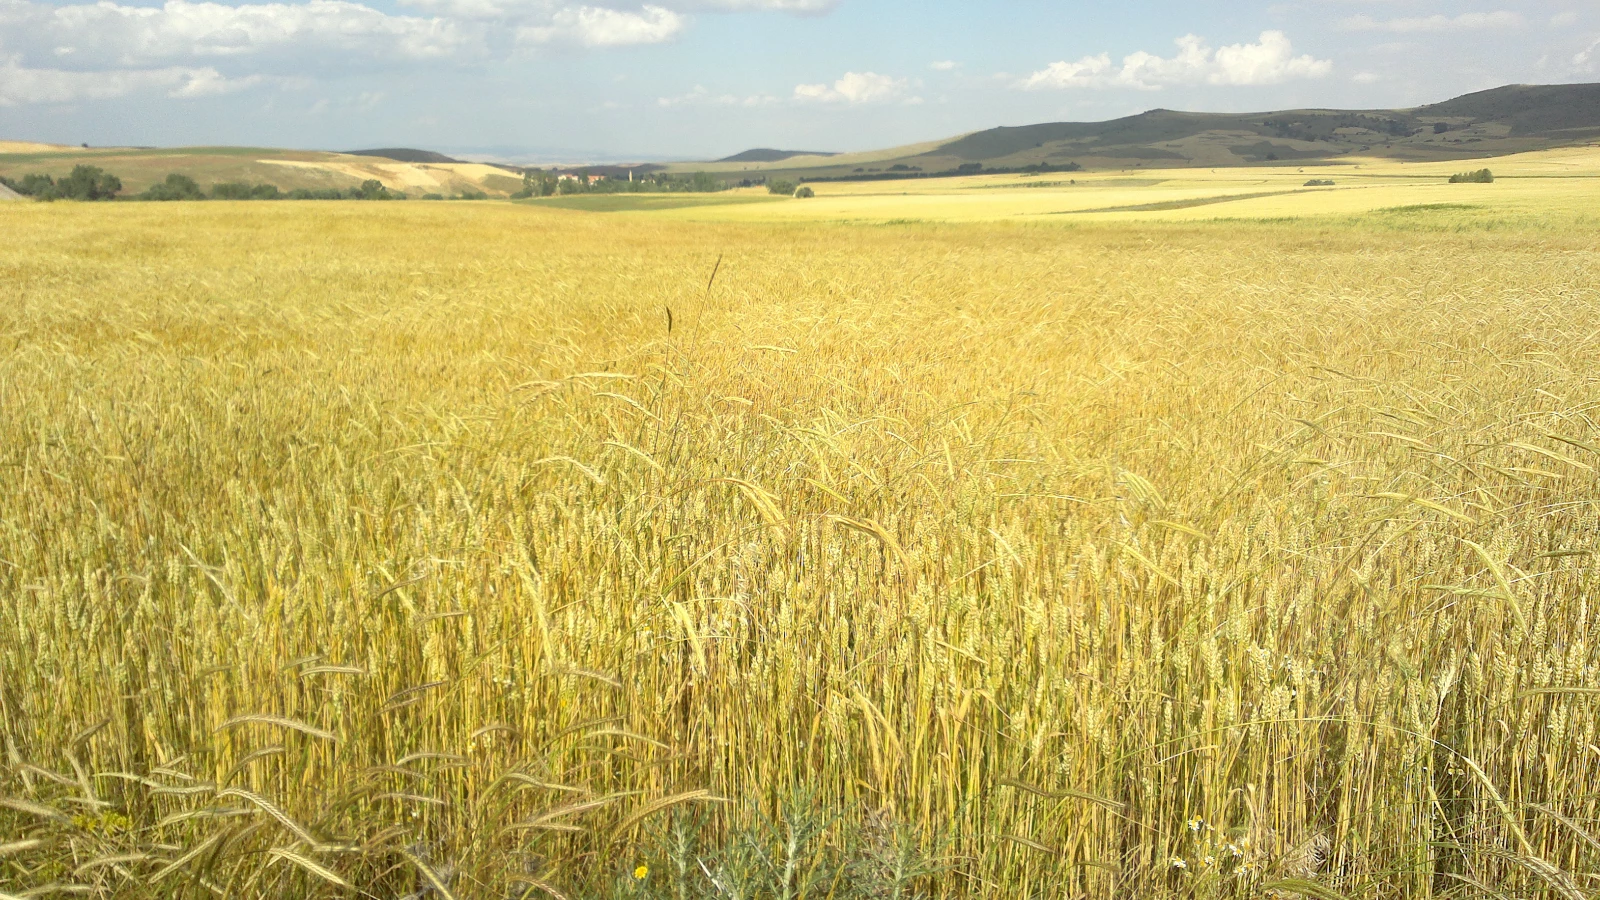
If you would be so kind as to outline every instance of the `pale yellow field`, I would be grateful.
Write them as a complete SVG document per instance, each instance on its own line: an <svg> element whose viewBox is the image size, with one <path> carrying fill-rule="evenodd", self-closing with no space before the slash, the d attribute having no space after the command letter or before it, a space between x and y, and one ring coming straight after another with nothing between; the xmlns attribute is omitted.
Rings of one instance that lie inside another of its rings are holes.
<svg viewBox="0 0 1600 900"><path fill-rule="evenodd" d="M1490 187L1351 183L1314 201L1518 203L1561 221L1435 208L1414 228L1388 214L1219 223L1005 215L1006 204L1080 203L1071 189L989 189L990 179L908 199L852 188L814 201L610 214L496 203L0 204L0 893L8 897L686 900L1589 898L1600 885L1600 578L1600 229L1558 181L1508 178ZM1288 184L1301 173L1229 172L1139 188L1095 175L1083 206ZM833 203L864 223L685 221L691 215L809 215ZM914 202L994 222L868 226Z"/></svg>
<svg viewBox="0 0 1600 900"><path fill-rule="evenodd" d="M61 145L24 141L0 140L0 154L33 153L69 153L78 151L82 148Z"/></svg>
<svg viewBox="0 0 1600 900"><path fill-rule="evenodd" d="M900 220L975 222L1060 217L1065 221L1201 221L1225 218L1338 217L1396 208L1441 204L1465 204L1524 220L1585 215L1600 209L1600 148L1584 147L1517 155L1492 160L1445 163L1398 163L1386 160L1350 159L1333 165L1203 170L1132 169L1120 172L1058 173L1035 176L1002 175L947 179L813 184L817 198L795 203L681 209L654 214L697 221L747 221L882 222ZM1487 166L1494 170L1498 179L1494 185L1447 184L1450 174ZM1335 187L1306 188L1306 180L1333 179ZM1162 205L1163 209L1127 209Z"/></svg>
<svg viewBox="0 0 1600 900"><path fill-rule="evenodd" d="M124 183L123 196L131 196L177 172L195 178L204 188L219 182L273 183L285 191L297 188L347 188L374 178L392 190L408 193L413 199L429 192L456 196L467 190L502 197L521 188L520 174L484 164L466 163L405 163L375 157L313 151L289 151L243 148L79 148L0 140L0 174L16 179L28 174L65 175L79 164L91 164L117 175Z"/></svg>

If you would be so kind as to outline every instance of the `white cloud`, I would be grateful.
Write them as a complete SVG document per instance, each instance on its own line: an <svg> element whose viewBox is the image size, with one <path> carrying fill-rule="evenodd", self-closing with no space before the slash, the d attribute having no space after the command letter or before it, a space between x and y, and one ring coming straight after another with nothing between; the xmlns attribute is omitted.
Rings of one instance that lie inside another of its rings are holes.
<svg viewBox="0 0 1600 900"><path fill-rule="evenodd" d="M959 63L949 60L937 61L930 64L929 68L936 71L946 72L955 70L959 67Z"/></svg>
<svg viewBox="0 0 1600 900"><path fill-rule="evenodd" d="M1018 82L1017 86L1027 89L1086 87L1106 86L1115 80L1110 54L1103 53L1095 56L1085 57L1075 62L1058 61Z"/></svg>
<svg viewBox="0 0 1600 900"><path fill-rule="evenodd" d="M1236 85L1267 85L1300 78L1314 78L1326 76L1332 69L1332 61L1318 60L1309 55L1293 56L1291 42L1282 31L1263 32L1257 44L1241 44L1226 46L1217 50L1214 59L1215 70L1206 79L1213 84Z"/></svg>
<svg viewBox="0 0 1600 900"><path fill-rule="evenodd" d="M724 13L783 12L799 15L815 15L827 13L837 5L837 0L599 0L604 5L574 4L567 0L399 0L401 5L465 19L511 22L530 27L561 27L581 18L650 21L660 18L660 12L666 12L687 24L687 13L702 12Z"/></svg>
<svg viewBox="0 0 1600 900"><path fill-rule="evenodd" d="M1580 18L1579 13L1572 11L1568 11L1554 15L1550 21L1552 26L1557 27L1566 27L1574 25L1579 22Z"/></svg>
<svg viewBox="0 0 1600 900"><path fill-rule="evenodd" d="M225 77L214 69L208 68L193 70L187 75L187 81L179 87L170 92L169 96L181 98L194 98L224 95L247 89L259 85L265 81L264 76L257 74L234 78Z"/></svg>
<svg viewBox="0 0 1600 900"><path fill-rule="evenodd" d="M1600 40L1597 40L1585 49L1574 56L1572 60L1573 65L1582 69L1587 70L1597 50L1600 50Z"/></svg>
<svg viewBox="0 0 1600 900"><path fill-rule="evenodd" d="M890 102L902 98L910 84L906 79L867 72L861 73L849 72L832 84L799 84L794 90L794 98L801 101L832 103L861 104Z"/></svg>
<svg viewBox="0 0 1600 900"><path fill-rule="evenodd" d="M771 105L778 102L777 98L767 95L754 95L742 97L730 94L714 95L702 86L697 85L692 91L685 95L658 98L657 105L664 108L684 106L758 107Z"/></svg>
<svg viewBox="0 0 1600 900"><path fill-rule="evenodd" d="M51 47L55 57L85 68L115 69L145 67L177 60L219 60L273 53L302 57L309 53L332 53L402 61L434 59L455 55L475 42L466 32L447 20L390 15L348 0L311 0L305 3L265 3L228 6L218 3L171 0L158 7L126 6L107 0L92 4L55 6L23 0L0 3L0 26L14 47L39 50Z"/></svg>
<svg viewBox="0 0 1600 900"><path fill-rule="evenodd" d="M1372 84L1380 82L1383 79L1378 74L1371 72L1361 72L1352 77L1352 81L1358 84Z"/></svg>
<svg viewBox="0 0 1600 900"><path fill-rule="evenodd" d="M1295 56L1289 38L1281 31L1263 31L1257 43L1228 45L1212 51L1203 38L1190 34L1176 41L1180 51L1169 59L1141 51L1125 57L1118 68L1107 53L1082 58L1075 62L1059 61L1013 84L1017 88L1032 90L1051 88L1128 88L1154 91L1169 85L1199 85L1250 86L1275 84L1295 79L1324 77L1331 72L1333 63L1307 55Z"/></svg>
<svg viewBox="0 0 1600 900"><path fill-rule="evenodd" d="M1495 29L1520 27L1524 22L1522 15L1509 11L1497 11L1485 13L1468 13L1450 17L1440 14L1423 17L1409 17L1381 20L1365 14L1357 15L1343 20L1339 27L1351 31L1377 31L1395 33L1408 33Z"/></svg>
<svg viewBox="0 0 1600 900"><path fill-rule="evenodd" d="M517 41L522 44L571 43L586 47L612 47L662 43L676 38L686 27L686 19L678 13L660 6L649 5L636 12L589 6L563 8L555 12L548 25L526 26L517 31Z"/></svg>
<svg viewBox="0 0 1600 900"><path fill-rule="evenodd" d="M188 99L226 94L261 84L265 79L260 75L230 80L213 68L172 67L142 70L115 70L91 72L33 68L26 68L12 58L0 66L0 108L29 104L55 104L91 100L114 99L137 93L164 91L168 97Z"/></svg>
<svg viewBox="0 0 1600 900"><path fill-rule="evenodd" d="M804 15L827 13L839 0L599 0L600 6L562 0L398 0L422 14L393 14L365 4L371 0L245 0L237 5L211 0L159 0L148 6L139 0L0 0L0 44L11 56L0 56L0 95L9 104L114 97L161 88L181 97L213 96L274 80L372 67L485 59L523 47L563 44L594 48L658 44L678 38L690 24L689 10L728 13L769 11Z"/></svg>
<svg viewBox="0 0 1600 900"><path fill-rule="evenodd" d="M838 5L838 0L686 0L686 2L675 2L671 4L685 9L703 9L734 12L751 11L777 11L801 14L816 14L830 11Z"/></svg>

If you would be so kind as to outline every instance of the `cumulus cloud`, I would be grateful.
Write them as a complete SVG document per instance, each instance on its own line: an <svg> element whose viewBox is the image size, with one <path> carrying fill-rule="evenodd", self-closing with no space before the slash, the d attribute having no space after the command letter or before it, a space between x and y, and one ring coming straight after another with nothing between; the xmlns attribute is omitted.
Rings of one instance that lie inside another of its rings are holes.
<svg viewBox="0 0 1600 900"><path fill-rule="evenodd" d="M662 43L676 38L685 28L686 22L682 15L660 6L646 6L636 12L600 7L581 6L557 10L548 25L524 26L517 31L517 39L520 44L570 43L586 47L612 47Z"/></svg>
<svg viewBox="0 0 1600 900"><path fill-rule="evenodd" d="M1406 17L1380 20L1365 14L1358 15L1344 19L1339 25L1347 31L1372 31L1394 33L1413 33L1495 29L1520 27L1524 22L1522 15L1509 11L1467 13L1452 17L1439 14L1422 17Z"/></svg>
<svg viewBox="0 0 1600 900"><path fill-rule="evenodd" d="M959 63L951 60L935 61L930 64L930 68L936 71L946 72L955 70L959 67Z"/></svg>
<svg viewBox="0 0 1600 900"><path fill-rule="evenodd" d="M221 95L252 87L265 81L260 75L233 79L224 76L214 68L171 67L141 70L78 71L42 68L27 68L12 59L0 65L0 107L45 103L67 103L88 100L114 99L136 93L158 91L175 98L194 98Z"/></svg>
<svg viewBox="0 0 1600 900"><path fill-rule="evenodd" d="M1162 57L1142 51L1124 57L1119 67L1107 53L1085 57L1074 62L1059 61L1016 82L1013 86L1028 90L1080 88L1130 88L1151 91L1174 85L1252 86L1277 84L1288 80L1324 77L1332 71L1332 62L1305 55L1295 56L1289 39L1282 31L1263 31L1257 43L1229 45L1213 50L1203 38L1190 34L1175 41L1180 51L1173 57Z"/></svg>
<svg viewBox="0 0 1600 900"><path fill-rule="evenodd" d="M608 48L664 43L678 38L690 25L690 13L774 12L802 15L827 13L839 0L597 0L602 6L568 0L398 0L417 14L389 13L359 0L247 0L236 5L210 0L166 0L158 5L138 5L141 0L0 0L0 96L11 105L113 97L160 90L181 97L211 96L293 76L332 74L376 67L487 60L523 49L556 45Z"/></svg>
<svg viewBox="0 0 1600 900"><path fill-rule="evenodd" d="M11 46L42 53L71 68L130 69L183 60L217 60L272 55L302 56L321 52L400 61L436 59L454 56L475 43L470 35L445 19L389 15L349 0L311 0L305 3L268 3L228 6L217 3L171 0L158 7L125 6L106 0L99 3L57 6L21 0L0 4L0 25Z"/></svg>
<svg viewBox="0 0 1600 900"><path fill-rule="evenodd" d="M399 0L400 5L463 19L514 22L528 26L557 28L586 16L593 21L602 19L659 21L661 12L669 13L687 25L688 14L699 12L719 13L780 12L801 15L814 15L829 12L837 5L837 0L601 0L603 5L573 3L569 0Z"/></svg>
<svg viewBox="0 0 1600 900"><path fill-rule="evenodd" d="M816 14L830 11L838 5L838 0L686 0L672 5L687 9L702 9L733 12L752 11L777 11L801 14Z"/></svg>
<svg viewBox="0 0 1600 900"><path fill-rule="evenodd" d="M691 92L679 96L658 98L657 105L664 108L684 106L758 107L771 105L778 102L777 98L763 94L744 96L729 94L714 94L698 84Z"/></svg>
<svg viewBox="0 0 1600 900"><path fill-rule="evenodd" d="M1586 71L1591 68L1591 62L1594 58L1597 51L1600 51L1600 40L1597 40L1582 51L1575 55L1571 61L1574 66Z"/></svg>
<svg viewBox="0 0 1600 900"><path fill-rule="evenodd" d="M799 101L848 104L853 105L890 102L902 98L909 87L909 82L905 79L868 72L860 73L848 72L832 84L801 84L794 89L794 98Z"/></svg>

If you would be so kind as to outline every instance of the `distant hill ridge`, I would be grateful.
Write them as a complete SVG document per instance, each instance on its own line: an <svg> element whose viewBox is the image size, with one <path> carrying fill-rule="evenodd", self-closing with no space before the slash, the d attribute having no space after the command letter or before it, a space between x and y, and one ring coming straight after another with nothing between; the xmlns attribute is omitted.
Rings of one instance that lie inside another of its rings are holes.
<svg viewBox="0 0 1600 900"><path fill-rule="evenodd" d="M1467 160L1600 141L1600 84L1504 86L1410 109L1368 110L1309 109L1235 114L1192 112L1158 109L1104 122L1060 122L992 128L904 151L846 154L825 161L799 160L785 166L783 151L751 151L722 161L769 162L762 170L802 178L886 177L897 171L933 174L955 170L1058 171L1076 164L1092 169L1212 167L1291 163L1308 166L1341 157L1362 156L1414 161Z"/></svg>
<svg viewBox="0 0 1600 900"><path fill-rule="evenodd" d="M719 163L760 163L779 162L799 156L810 156L831 157L839 154L819 151L796 151L759 148L746 151L715 161Z"/></svg>
<svg viewBox="0 0 1600 900"><path fill-rule="evenodd" d="M346 155L362 156L384 158L399 162L412 163L430 163L449 164L460 163L461 161L436 152L409 148L384 148L377 149L345 151Z"/></svg>

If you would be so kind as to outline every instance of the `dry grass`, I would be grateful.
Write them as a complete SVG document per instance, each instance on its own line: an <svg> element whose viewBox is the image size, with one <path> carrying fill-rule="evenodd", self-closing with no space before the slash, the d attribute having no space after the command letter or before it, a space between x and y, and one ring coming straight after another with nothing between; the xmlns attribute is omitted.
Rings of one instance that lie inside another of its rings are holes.
<svg viewBox="0 0 1600 900"><path fill-rule="evenodd" d="M851 814L948 841L949 868L919 882L939 896L1089 898L1180 896L1588 896L1596 888L1596 580L1596 255L1592 233L1433 233L1289 225L861 228L685 225L487 205L219 204L10 206L0 210L0 672L0 894L83 884L92 896L604 896L612 875L663 866L659 827L677 811L702 810L716 836L804 789Z"/></svg>

